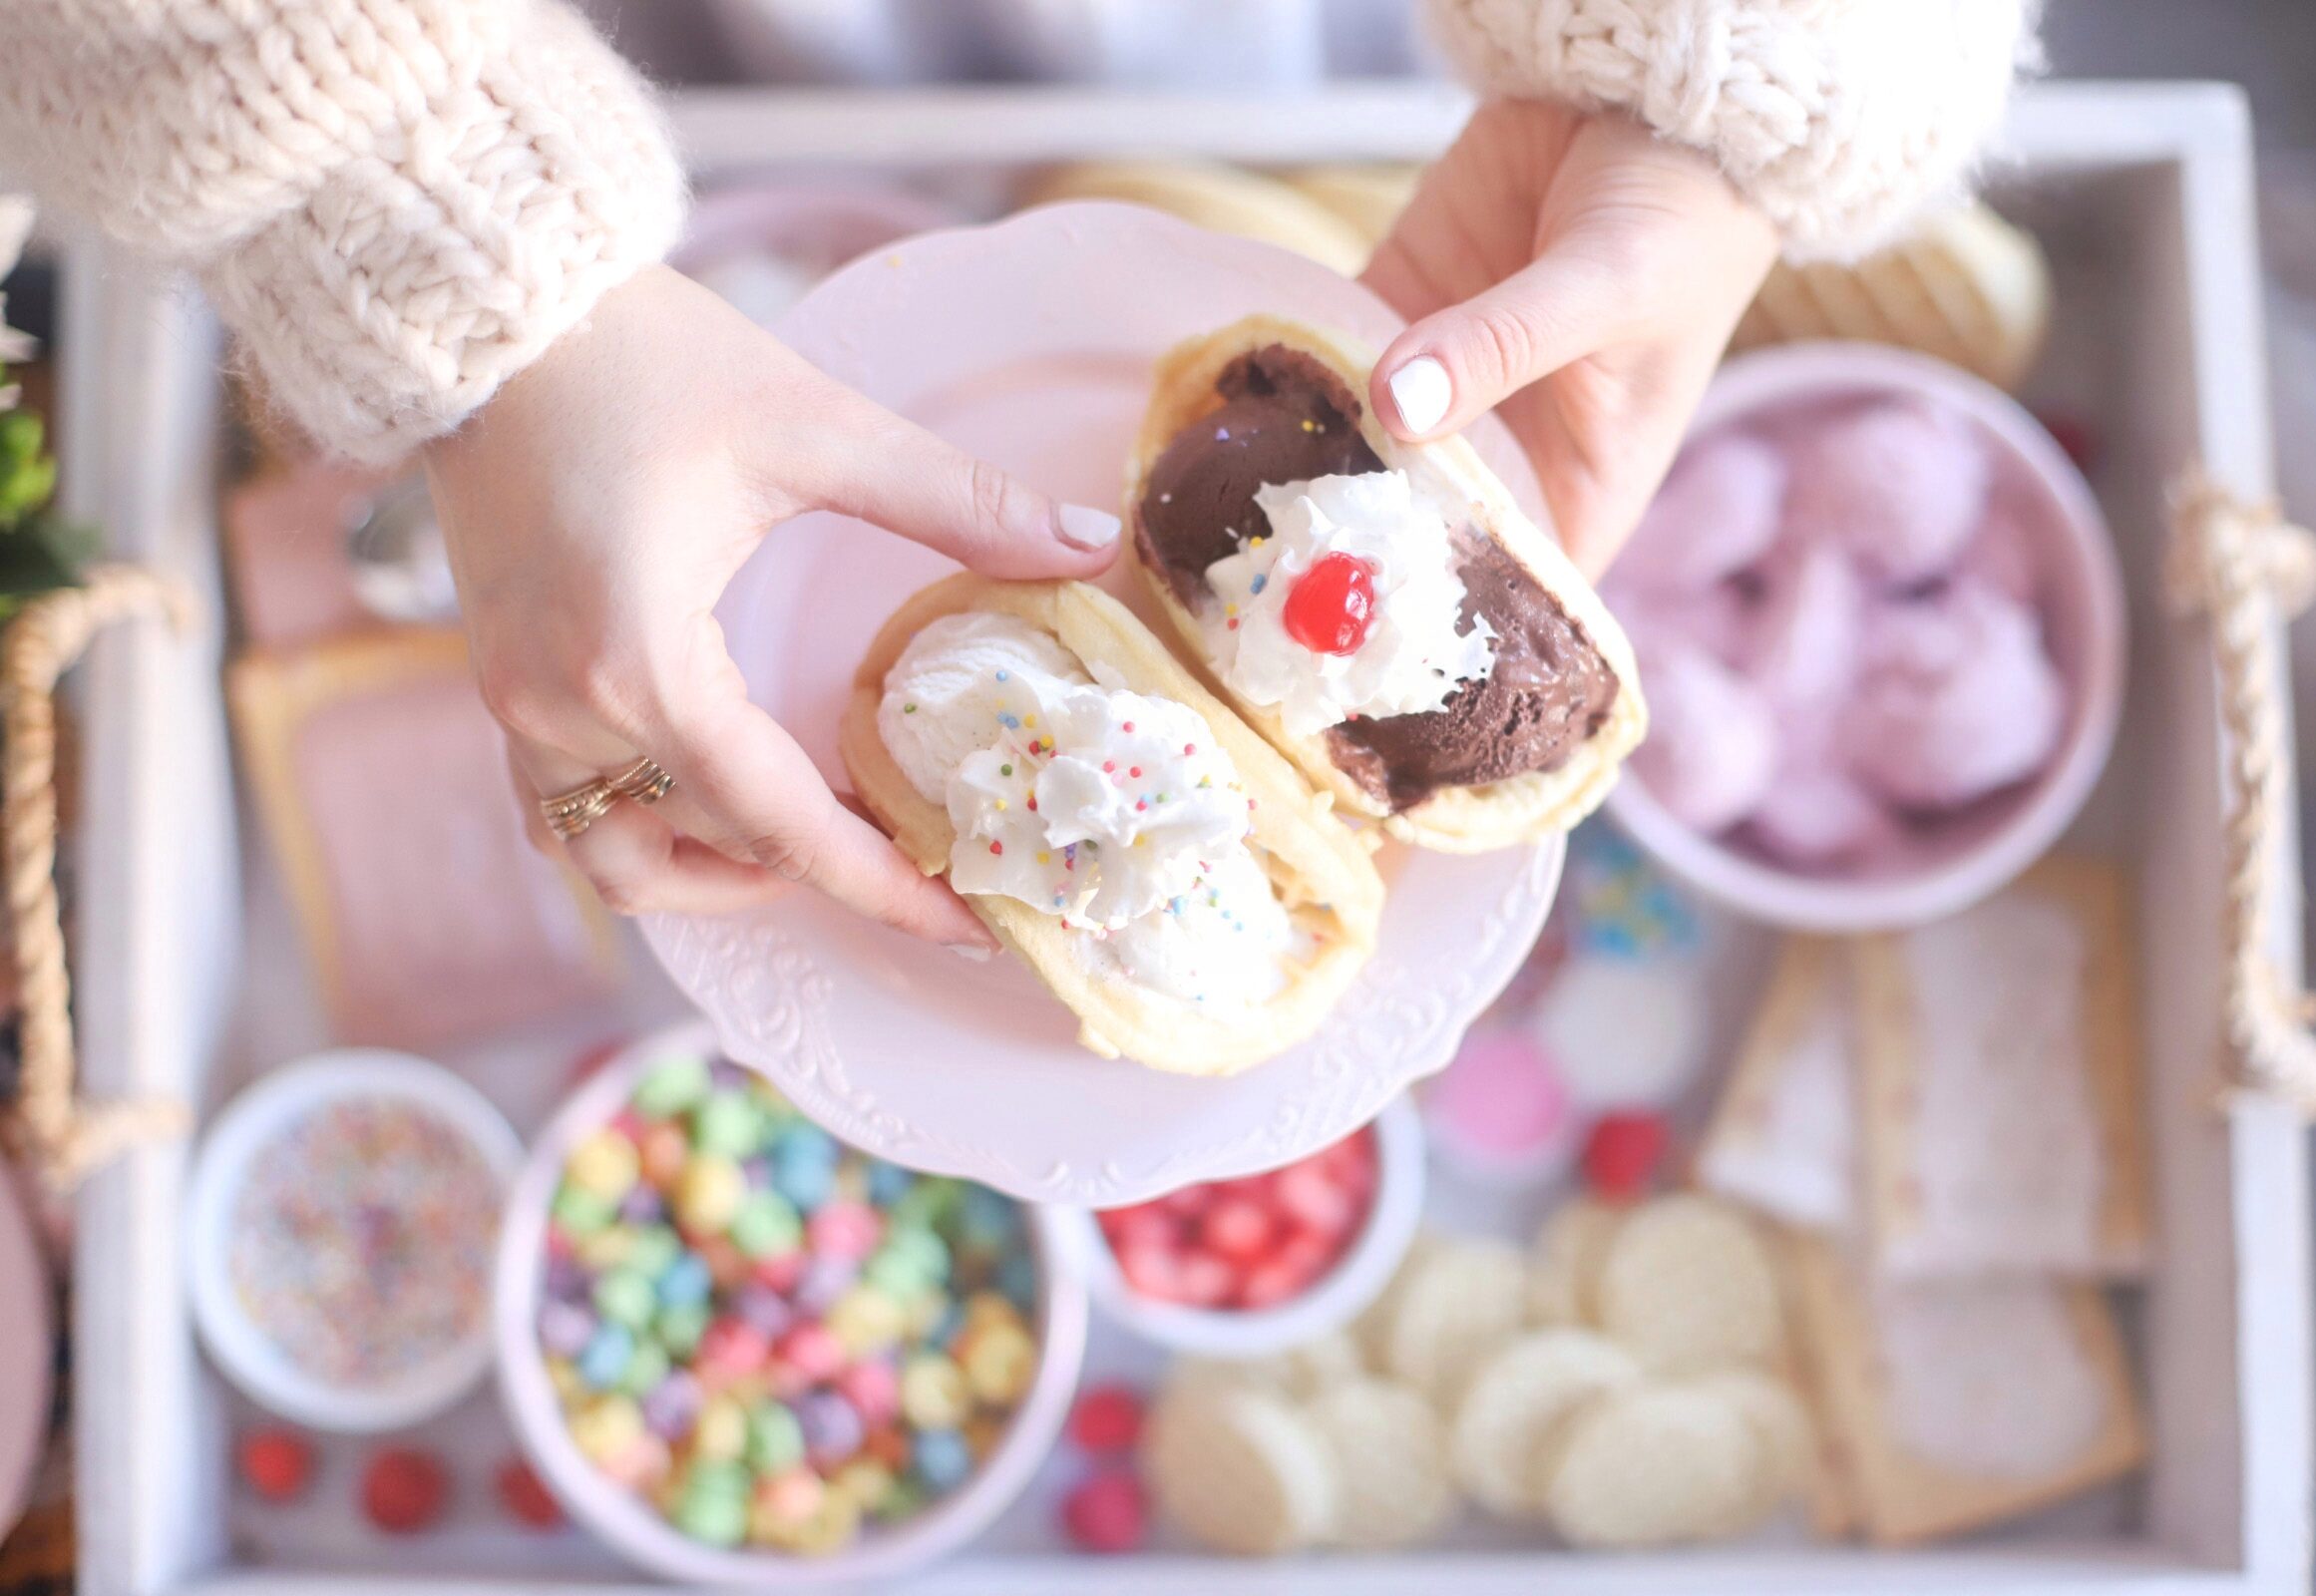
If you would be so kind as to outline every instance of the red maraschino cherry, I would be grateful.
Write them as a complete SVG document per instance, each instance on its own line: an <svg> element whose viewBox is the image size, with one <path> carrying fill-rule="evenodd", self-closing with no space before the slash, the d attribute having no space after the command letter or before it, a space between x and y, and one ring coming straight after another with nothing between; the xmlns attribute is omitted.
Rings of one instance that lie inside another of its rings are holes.
<svg viewBox="0 0 2316 1596"><path fill-rule="evenodd" d="M1337 655L1355 653L1366 637L1374 600L1372 568L1366 561L1341 552L1323 555L1297 582L1283 608L1283 623L1290 636L1315 652Z"/></svg>

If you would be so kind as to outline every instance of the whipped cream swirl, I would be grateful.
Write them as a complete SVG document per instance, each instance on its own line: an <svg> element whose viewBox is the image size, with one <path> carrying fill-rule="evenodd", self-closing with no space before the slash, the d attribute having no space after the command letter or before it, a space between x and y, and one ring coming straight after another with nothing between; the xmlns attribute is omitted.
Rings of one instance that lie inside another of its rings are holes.
<svg viewBox="0 0 2316 1596"><path fill-rule="evenodd" d="M1483 617L1457 633L1465 587L1456 574L1447 518L1437 506L1418 498L1405 472L1384 471L1266 486L1255 496L1272 529L1206 569L1213 596L1199 614L1210 656L1225 683L1249 702L1277 706L1289 734L1306 737L1357 716L1375 718L1437 710L1462 682L1484 678L1493 666L1493 630ZM1284 614L1297 581L1330 553L1348 555L1367 564L1374 598L1364 639L1349 654L1318 653L1288 632Z"/></svg>
<svg viewBox="0 0 2316 1596"><path fill-rule="evenodd" d="M1192 1001L1261 1001L1285 984L1281 961L1298 935L1248 845L1252 802L1203 718L1185 705L1140 694L1087 668L1042 629L1007 614L972 612L943 617L921 631L888 674L879 710L879 733L918 793L946 808L956 833L949 880L960 893L1007 896L1060 919L1099 948L1097 965Z"/></svg>

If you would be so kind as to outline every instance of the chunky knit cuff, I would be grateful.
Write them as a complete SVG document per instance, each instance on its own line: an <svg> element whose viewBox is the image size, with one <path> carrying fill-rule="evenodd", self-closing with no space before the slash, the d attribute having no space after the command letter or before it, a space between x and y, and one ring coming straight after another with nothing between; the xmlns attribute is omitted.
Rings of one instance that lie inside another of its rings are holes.
<svg viewBox="0 0 2316 1596"><path fill-rule="evenodd" d="M576 15L547 0L20 0L29 8L18 59L0 66L0 148L22 153L45 199L86 214L123 241L193 266L276 404L323 446L362 461L386 461L455 426L586 311L606 289L671 248L682 217L682 177L665 129L636 77Z"/></svg>
<svg viewBox="0 0 2316 1596"><path fill-rule="evenodd" d="M2033 0L1427 0L1434 32L1468 80L1483 92L1624 109L1667 138L1710 154L1735 186L1778 225L1794 257L1855 255L1891 237L1922 205L1958 195L2003 114L2016 72L2033 62Z"/></svg>

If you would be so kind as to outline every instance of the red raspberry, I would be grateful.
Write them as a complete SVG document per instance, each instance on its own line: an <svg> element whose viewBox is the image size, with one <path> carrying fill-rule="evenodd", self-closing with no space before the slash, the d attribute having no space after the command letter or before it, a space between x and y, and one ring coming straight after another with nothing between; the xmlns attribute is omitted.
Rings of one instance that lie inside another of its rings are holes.
<svg viewBox="0 0 2316 1596"><path fill-rule="evenodd" d="M1180 1260L1170 1248L1163 1246L1141 1245L1121 1250L1118 1256L1119 1269L1128 1287L1135 1295L1156 1301L1177 1301L1181 1299Z"/></svg>
<svg viewBox="0 0 2316 1596"><path fill-rule="evenodd" d="M1280 1208L1297 1223L1324 1235L1342 1235L1353 1230L1362 1216L1361 1203L1347 1190L1327 1164L1315 1158L1286 1168L1278 1176L1277 1193Z"/></svg>
<svg viewBox="0 0 2316 1596"><path fill-rule="evenodd" d="M1147 1510L1141 1482L1132 1474L1119 1469L1089 1475L1068 1493L1062 1505L1062 1520L1068 1536L1079 1548L1096 1553L1121 1553L1136 1550L1143 1544L1147 1527Z"/></svg>
<svg viewBox="0 0 2316 1596"><path fill-rule="evenodd" d="M1186 1219L1195 1219L1206 1211L1214 1198L1214 1187L1205 1183L1196 1183L1178 1189L1158 1200L1158 1206L1168 1213Z"/></svg>
<svg viewBox="0 0 2316 1596"><path fill-rule="evenodd" d="M1378 1176L1376 1148L1371 1130L1362 1129L1315 1155L1313 1160L1324 1168L1339 1186L1355 1201L1362 1203L1372 1195Z"/></svg>
<svg viewBox="0 0 2316 1596"><path fill-rule="evenodd" d="M1374 601L1372 566L1360 559L1341 552L1323 555L1296 583L1282 609L1282 623L1291 637L1314 652L1337 655L1355 653L1366 637Z"/></svg>
<svg viewBox="0 0 2316 1596"><path fill-rule="evenodd" d="M1256 1311L1277 1306L1298 1297L1311 1283L1311 1273L1281 1257L1262 1264L1249 1272L1237 1296L1236 1306L1246 1311Z"/></svg>
<svg viewBox="0 0 2316 1596"><path fill-rule="evenodd" d="M1208 1253L1194 1252L1182 1257L1179 1262L1175 1300L1195 1307L1214 1308L1227 1304L1237 1292L1241 1273L1226 1260Z"/></svg>
<svg viewBox="0 0 2316 1596"><path fill-rule="evenodd" d="M1220 1257L1243 1264L1258 1258L1268 1249L1276 1233L1276 1225L1271 1213L1260 1204L1243 1198L1235 1198L1217 1202L1199 1222L1198 1234L1201 1245Z"/></svg>
<svg viewBox="0 0 2316 1596"><path fill-rule="evenodd" d="M1330 1270L1346 1251L1346 1239L1310 1230L1299 1230L1291 1235L1276 1253L1277 1261L1304 1283L1315 1281Z"/></svg>
<svg viewBox="0 0 2316 1596"><path fill-rule="evenodd" d="M1112 1383L1088 1389L1075 1403L1069 1419L1069 1435L1080 1448L1095 1454L1130 1451L1138 1443L1143 1419L1143 1401L1138 1393L1128 1386Z"/></svg>
<svg viewBox="0 0 2316 1596"><path fill-rule="evenodd" d="M1104 1231L1114 1250L1121 1252L1149 1247L1175 1248L1180 1243L1180 1225L1176 1218L1157 1204L1144 1204L1103 1214Z"/></svg>
<svg viewBox="0 0 2316 1596"><path fill-rule="evenodd" d="M372 1455L364 1474L361 1489L363 1511L379 1529L397 1534L418 1532L432 1525L442 1512L448 1492L448 1478L442 1463L432 1452L408 1447L383 1447Z"/></svg>
<svg viewBox="0 0 2316 1596"><path fill-rule="evenodd" d="M245 1480L259 1496L269 1501L284 1502L300 1496L310 1483L315 1461L312 1444L304 1435L285 1426L269 1426L250 1431L241 1438L238 1450L239 1466Z"/></svg>
<svg viewBox="0 0 2316 1596"><path fill-rule="evenodd" d="M510 1516L524 1525L539 1529L557 1528L564 1522L564 1514L560 1504L525 1460L511 1456L502 1463L496 1477L497 1492L502 1505Z"/></svg>
<svg viewBox="0 0 2316 1596"><path fill-rule="evenodd" d="M1668 1142L1668 1130L1661 1116L1649 1110L1603 1114L1591 1127L1582 1155L1582 1167L1587 1183L1597 1195L1612 1201L1634 1201L1645 1194Z"/></svg>

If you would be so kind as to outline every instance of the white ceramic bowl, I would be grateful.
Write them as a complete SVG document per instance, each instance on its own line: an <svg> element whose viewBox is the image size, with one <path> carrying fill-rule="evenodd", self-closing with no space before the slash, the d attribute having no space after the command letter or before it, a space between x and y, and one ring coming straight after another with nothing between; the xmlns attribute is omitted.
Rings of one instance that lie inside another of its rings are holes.
<svg viewBox="0 0 2316 1596"><path fill-rule="evenodd" d="M1298 1346L1348 1323L1379 1294L1402 1260L1419 1224L1425 1185L1425 1142L1421 1121L1411 1099L1404 1094L1390 1102L1373 1122L1378 1182L1363 1227L1332 1271L1300 1296L1271 1308L1256 1310L1209 1310L1147 1299L1130 1290L1091 1210L1054 1210L1067 1219L1072 1261L1104 1315L1147 1340L1183 1352L1218 1358L1253 1358Z"/></svg>
<svg viewBox="0 0 2316 1596"><path fill-rule="evenodd" d="M1609 798L1610 813L1644 847L1676 875L1752 920L1814 933L1849 934L1920 926L1960 912L2006 886L2054 844L2086 802L2112 751L2121 713L2126 660L2125 604L2111 533L2087 482L2035 417L2000 390L1926 355L1865 343L1815 342L1759 350L1728 361L1703 401L1690 431L1692 439L1792 407L1879 395L1923 397L1974 420L2001 463L2045 501L2045 515L2032 519L2046 638L2070 700L2060 748L2044 771L2021 791L1890 869L1852 874L1798 872L1725 838L1700 834L1672 816L1634 775L1619 782Z"/></svg>
<svg viewBox="0 0 2316 1596"><path fill-rule="evenodd" d="M322 1380L295 1363L242 1313L229 1271L232 1210L251 1160L293 1122L326 1105L350 1099L396 1098L430 1111L462 1133L475 1147L503 1189L512 1185L523 1158L521 1143L501 1113L470 1084L426 1059L386 1049L357 1048L329 1051L272 1071L238 1094L213 1123L203 1140L191 1182L186 1217L186 1258L194 1320L207 1351L230 1380L254 1400L284 1417L320 1430L372 1433L409 1426L447 1408L471 1391L488 1370L492 1352L489 1319L480 1316L472 1336L390 1386L349 1389Z"/></svg>
<svg viewBox="0 0 2316 1596"><path fill-rule="evenodd" d="M713 1547L687 1537L645 1500L596 1470L569 1435L536 1336L549 1209L573 1145L618 1112L653 1059L673 1050L719 1056L711 1028L695 1020L639 1040L608 1061L568 1099L536 1140L514 1191L502 1230L495 1278L494 1323L502 1392L521 1445L569 1514L637 1566L661 1577L707 1586L761 1589L826 1589L904 1574L956 1548L983 1529L1019 1494L1049 1451L1073 1398L1086 1341L1087 1305L1083 1288L1064 1262L1061 1227L1051 1211L1023 1205L1041 1282L1034 1326L1040 1357L1033 1384L998 1444L967 1482L900 1525L868 1527L851 1549L825 1558Z"/></svg>

